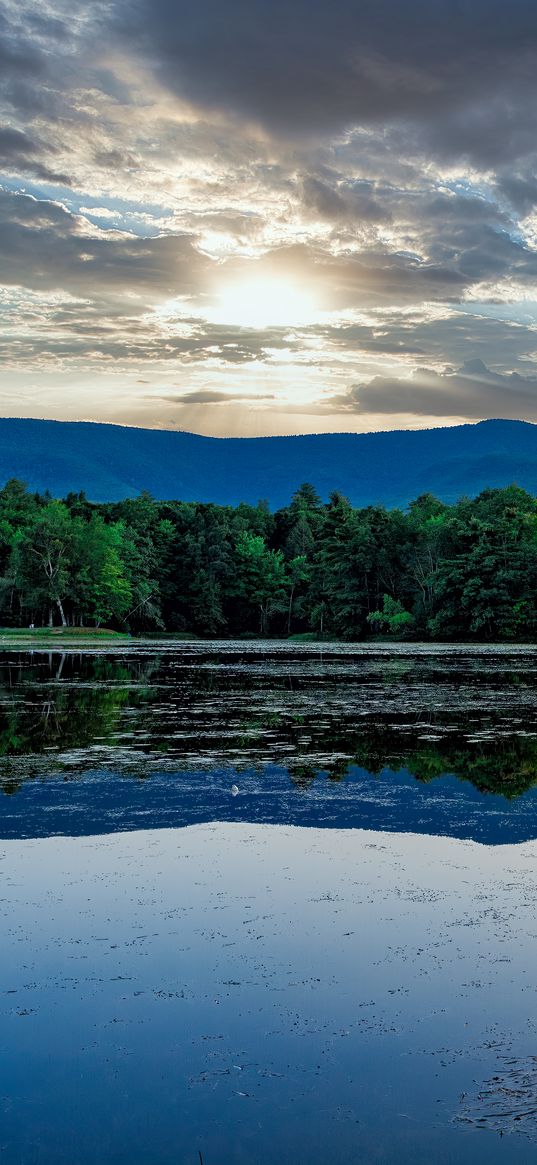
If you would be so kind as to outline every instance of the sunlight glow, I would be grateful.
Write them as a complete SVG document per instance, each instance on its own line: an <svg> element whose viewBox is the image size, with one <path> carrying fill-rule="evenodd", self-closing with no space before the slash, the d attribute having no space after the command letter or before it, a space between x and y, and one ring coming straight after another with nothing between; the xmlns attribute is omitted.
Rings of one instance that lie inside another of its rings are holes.
<svg viewBox="0 0 537 1165"><path fill-rule="evenodd" d="M224 325L233 325L246 328L261 329L273 327L295 327L308 325L314 321L318 312L313 295L306 289L287 279L275 278L254 278L226 285L217 295L215 305L206 313L211 322Z"/></svg>

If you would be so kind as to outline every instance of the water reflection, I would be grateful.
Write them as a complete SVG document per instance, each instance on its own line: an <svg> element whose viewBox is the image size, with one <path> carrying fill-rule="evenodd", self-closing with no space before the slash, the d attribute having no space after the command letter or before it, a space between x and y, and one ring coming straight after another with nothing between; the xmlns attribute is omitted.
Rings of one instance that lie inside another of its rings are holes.
<svg viewBox="0 0 537 1165"><path fill-rule="evenodd" d="M3 1165L196 1165L273 1165L346 1165L353 1160L395 1165L529 1165L535 1161L535 925L537 834L537 653L533 650L318 649L256 644L147 644L119 651L5 654L0 659L0 877L0 1158Z"/></svg>
<svg viewBox="0 0 537 1165"><path fill-rule="evenodd" d="M534 904L537 891L536 843L500 850L444 838L415 838L382 833L221 824L85 839L58 838L0 844L3 891L0 902L0 1102L2 1165L199 1165L198 1149L206 1165L351 1165L535 1165L534 1074L530 1069L536 1045Z"/></svg>
<svg viewBox="0 0 537 1165"><path fill-rule="evenodd" d="M22 655L15 659L5 659L0 664L0 757L23 756L83 747L99 739L107 740L113 737L122 709L128 704L134 706L148 697L143 686L143 667L134 668L112 659L49 653L40 657Z"/></svg>
<svg viewBox="0 0 537 1165"><path fill-rule="evenodd" d="M41 836L45 833L94 832L216 820L255 821L412 830L497 842L537 837L537 653L532 649L439 651L407 648L392 655L359 647L316 650L268 645L145 645L118 652L12 653L0 659L0 788L12 803L0 798L0 836ZM241 796L230 800L229 789L237 782Z"/></svg>
<svg viewBox="0 0 537 1165"><path fill-rule="evenodd" d="M82 771L97 760L121 771L151 771L155 766L186 769L229 765L239 769L275 765L287 768L293 786L306 787L322 772L334 780L344 780L354 765L372 774L403 769L423 783L449 773L471 782L478 789L513 798L529 790L537 780L537 718L536 653L475 651L446 656L434 651L391 658L382 653L333 649L315 653L298 647L275 651L257 646L191 645L187 648L133 650L119 654L21 652L0 656L0 747L4 780L14 777L16 784L39 771ZM9 772L10 758L27 761Z"/></svg>

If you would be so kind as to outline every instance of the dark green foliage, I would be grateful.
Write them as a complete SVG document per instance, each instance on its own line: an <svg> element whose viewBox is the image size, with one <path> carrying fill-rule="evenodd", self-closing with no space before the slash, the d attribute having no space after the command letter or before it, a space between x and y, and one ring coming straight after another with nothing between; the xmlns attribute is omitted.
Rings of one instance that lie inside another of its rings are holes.
<svg viewBox="0 0 537 1165"><path fill-rule="evenodd" d="M71 493L62 501L30 492L16 479L0 490L0 618L5 626L81 625L136 631L160 629L209 636L313 634L353 640L372 635L405 638L518 641L537 637L537 502L518 486L483 491L475 500L463 499L451 508L429 494L421 495L405 512L376 506L358 510L336 491L324 505L311 485L300 486L289 506L272 514L265 503L232 507L201 503L157 502L148 493L117 503L92 504L82 494Z"/></svg>

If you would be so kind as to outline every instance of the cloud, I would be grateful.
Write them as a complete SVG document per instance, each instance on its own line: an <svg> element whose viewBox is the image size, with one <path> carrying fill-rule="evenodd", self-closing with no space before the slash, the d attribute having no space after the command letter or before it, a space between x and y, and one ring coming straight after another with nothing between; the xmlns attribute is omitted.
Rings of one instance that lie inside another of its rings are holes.
<svg viewBox="0 0 537 1165"><path fill-rule="evenodd" d="M302 181L302 192L304 204L307 209L317 213L325 220L376 223L391 222L390 210L376 199L373 184L363 180L359 181L343 182L334 175L335 181L331 183L313 175L306 175Z"/></svg>
<svg viewBox="0 0 537 1165"><path fill-rule="evenodd" d="M352 126L376 126L388 121L409 121L426 129L434 123L440 134L435 146L454 153L495 152L514 135L523 153L531 146L527 127L535 121L530 102L536 87L537 22L532 0L475 0L470 4L453 5L452 0L412 0L404 5L397 0L357 5L345 0L335 0L329 6L322 0L273 0L269 6L264 0L199 0L194 6L183 0L127 0L116 7L118 34L154 65L160 78L180 96L205 109L224 111L260 125L279 136L331 134Z"/></svg>
<svg viewBox="0 0 537 1165"><path fill-rule="evenodd" d="M344 359L352 359L352 355L369 355L372 360L392 356L407 365L410 358L421 358L421 363L432 362L437 366L449 363L453 367L475 357L494 364L503 370L510 369L517 365L522 370L535 361L537 348L537 334L534 320L524 323L516 319L502 318L500 305L488 315L458 310L453 307L418 305L414 307L372 312L369 319L359 322L317 328L315 335L318 343L326 350L340 351Z"/></svg>
<svg viewBox="0 0 537 1165"><path fill-rule="evenodd" d="M245 403L255 404L269 400L275 400L275 394L250 394L242 392L229 392L213 390L205 390L201 389L184 392L179 394L173 393L161 395L158 399L170 403L183 405L204 404L224 404L239 401ZM147 399L155 400L155 394L148 395Z"/></svg>
<svg viewBox="0 0 537 1165"><path fill-rule="evenodd" d="M313 242L271 248L266 254L252 257L233 255L217 264L210 261L193 233L170 231L144 238L129 231L103 229L72 213L63 204L0 190L0 245L3 251L2 282L39 290L61 288L76 296L100 299L131 295L131 311L139 310L144 303L176 296L197 303L200 312L209 303L217 283L255 277L296 281L301 286L308 286L324 310L342 311L364 307L440 302L459 303L471 289L485 280L492 284L508 278L514 286L531 287L537 282L537 253L508 232L500 211L489 209L476 199L437 198L422 208L421 221L408 222L407 231L415 231L415 249L397 249L373 238L367 247L353 246L337 252ZM369 208L377 205L368 192L363 195ZM107 208L98 207L94 217L102 218ZM412 207L414 220L420 220L419 207ZM229 352L229 359L240 357Z"/></svg>
<svg viewBox="0 0 537 1165"><path fill-rule="evenodd" d="M143 297L178 295L190 296L199 291L202 276L210 262L198 252L191 237L180 235L142 239L123 233L90 228L86 220L73 215L61 204L0 190L0 248L2 255L1 281L5 285L25 286L37 290L62 288L72 294L103 299L111 295L133 294Z"/></svg>
<svg viewBox="0 0 537 1165"><path fill-rule="evenodd" d="M417 370L407 379L377 376L367 383L355 385L346 393L333 395L326 403L329 408L351 413L410 414L419 417L462 417L476 420L488 417L537 419L537 377L527 378L515 373L505 375L494 373L479 359L473 359L456 371L437 372L426 368Z"/></svg>
<svg viewBox="0 0 537 1165"><path fill-rule="evenodd" d="M7 125L0 125L0 167L16 173L29 173L48 182L63 185L70 185L70 178L65 174L56 170L42 161L42 155L47 153L47 148L40 142L34 140L22 131Z"/></svg>
<svg viewBox="0 0 537 1165"><path fill-rule="evenodd" d="M354 4L347 0L272 0L201 0L194 6L183 0L47 0L46 5L0 0L0 251L1 357L4 370L35 385L64 382L80 387L80 414L88 410L106 377L129 386L124 415L148 404L136 382L141 371L151 393L167 380L185 387L175 401L155 395L155 423L162 423L167 404L193 407L211 417L269 412L311 414L345 427L426 417L534 414L533 369L537 356L537 20L533 4L492 0L417 0ZM228 287L264 280L288 283L314 302L310 322L297 327L246 328L239 317L217 326ZM496 373L463 371L470 357L478 358ZM70 388L66 406L73 416L77 389Z"/></svg>

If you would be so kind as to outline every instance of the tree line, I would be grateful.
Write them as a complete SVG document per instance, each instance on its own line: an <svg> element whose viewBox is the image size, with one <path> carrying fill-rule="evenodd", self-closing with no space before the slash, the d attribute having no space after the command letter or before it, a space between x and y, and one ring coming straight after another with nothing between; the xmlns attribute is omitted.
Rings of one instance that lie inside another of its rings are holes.
<svg viewBox="0 0 537 1165"><path fill-rule="evenodd" d="M354 639L378 636L440 640L533 640L537 634L537 499L513 484L449 506L428 493L421 496L404 511L376 506L356 508L337 491L323 504L311 484L301 485L288 506L272 514L267 504L229 506L154 500L148 493L116 503L92 504L83 493L70 493L62 501L32 492L16 478L0 489L0 618L5 626L49 625L109 627L132 632L163 630L206 636L268 635L280 637L295 634Z"/></svg>

